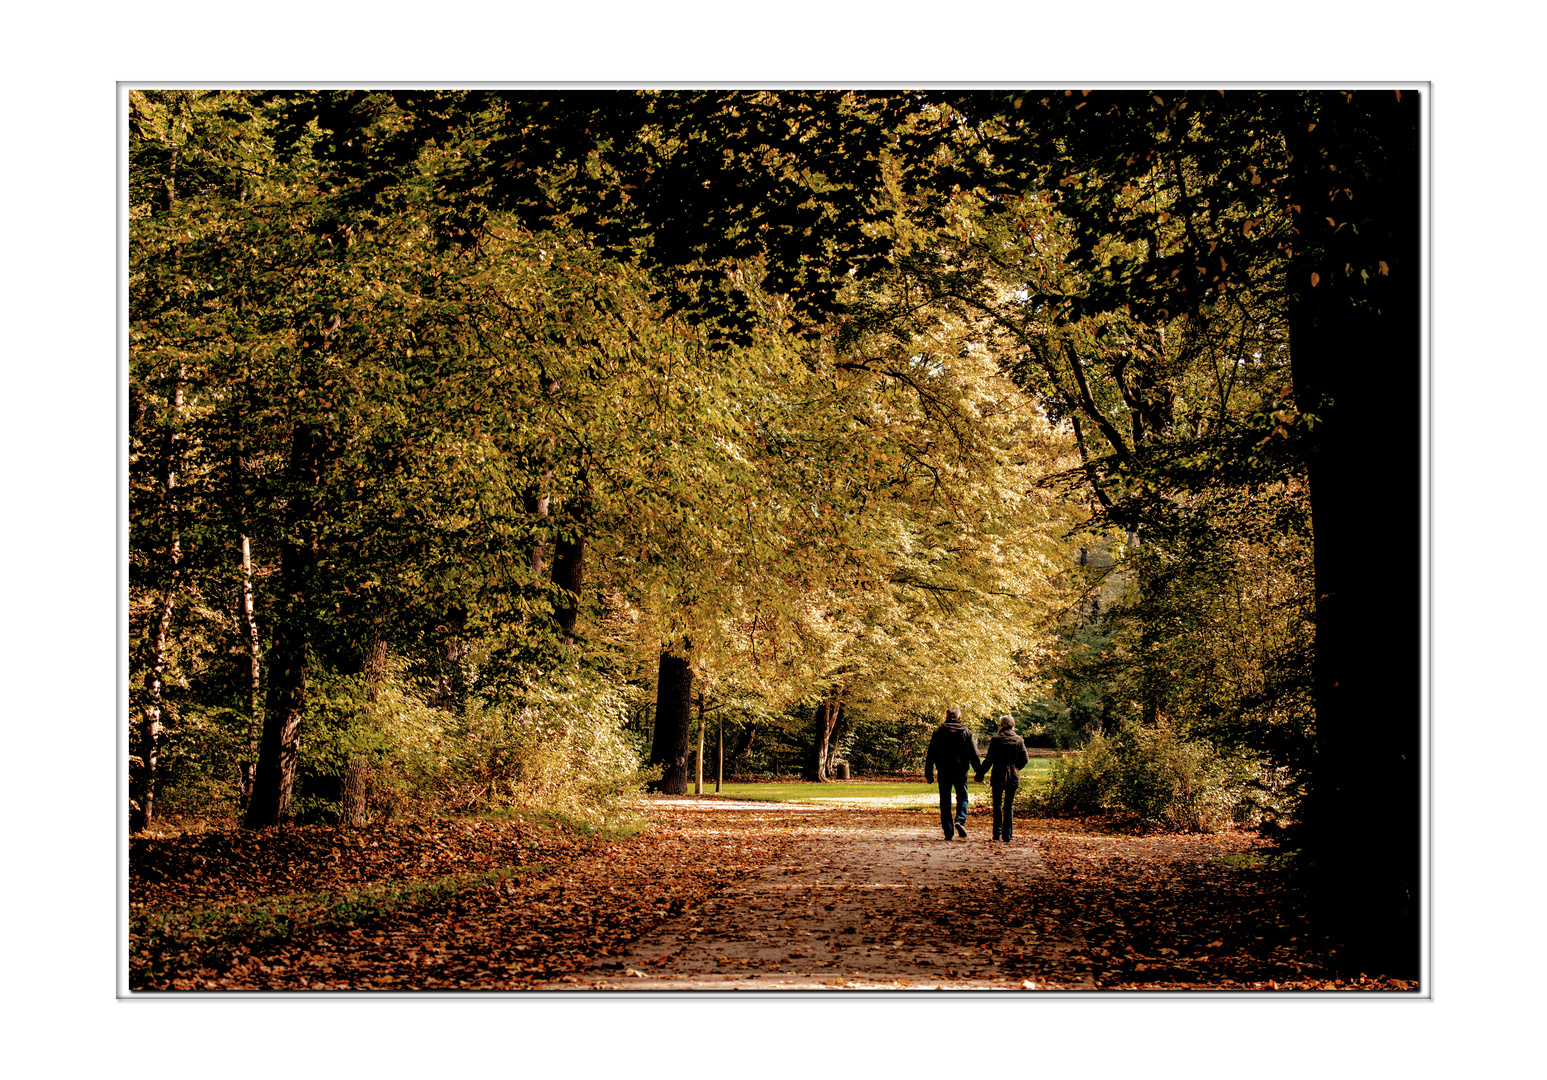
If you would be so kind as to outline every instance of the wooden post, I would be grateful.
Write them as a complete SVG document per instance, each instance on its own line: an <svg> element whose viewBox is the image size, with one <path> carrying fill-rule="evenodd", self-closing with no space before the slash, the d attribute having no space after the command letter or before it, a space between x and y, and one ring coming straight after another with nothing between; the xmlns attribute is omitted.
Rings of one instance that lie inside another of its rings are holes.
<svg viewBox="0 0 1547 1080"><path fill-rule="evenodd" d="M701 795L703 791L703 778L704 728L704 704L702 692L698 696L698 745L696 761L695 795Z"/></svg>

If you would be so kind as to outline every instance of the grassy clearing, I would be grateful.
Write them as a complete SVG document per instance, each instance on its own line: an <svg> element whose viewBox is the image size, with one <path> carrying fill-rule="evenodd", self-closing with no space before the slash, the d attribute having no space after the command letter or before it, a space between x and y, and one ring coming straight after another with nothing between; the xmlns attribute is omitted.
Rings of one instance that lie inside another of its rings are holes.
<svg viewBox="0 0 1547 1080"><path fill-rule="evenodd" d="M937 806L939 788L934 784L862 780L858 781L831 781L824 783L724 783L718 797L749 801L786 802L861 808L924 808ZM1052 759L1033 759L1021 772L1023 790L1051 772ZM986 799L989 792L989 783L976 784L969 779L969 796L975 801L980 795ZM706 785L705 796L714 795L711 782Z"/></svg>

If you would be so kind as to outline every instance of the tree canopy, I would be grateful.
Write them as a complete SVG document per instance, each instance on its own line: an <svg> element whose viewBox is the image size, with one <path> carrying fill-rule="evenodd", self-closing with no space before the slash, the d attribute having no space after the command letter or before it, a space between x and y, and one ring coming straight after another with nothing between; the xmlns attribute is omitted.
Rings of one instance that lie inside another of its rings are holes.
<svg viewBox="0 0 1547 1080"><path fill-rule="evenodd" d="M682 792L693 720L716 708L750 748L759 729L802 743L807 776L821 781L836 754L918 756L917 733L954 704L977 721L1014 709L1058 740L1161 731L1248 758L1318 874L1329 919L1386 956L1417 957L1417 501L1417 94L1380 91L139 91L130 92L130 590L134 825L151 821L157 791L230 788L252 828L311 813L353 820L397 799L478 805L542 796L601 813L642 784ZM1339 839L1338 821L1384 808L1411 824L1386 859L1360 863ZM1357 572L1359 553L1378 535L1402 550L1378 587ZM1395 628L1372 653L1357 646L1366 597Z"/></svg>

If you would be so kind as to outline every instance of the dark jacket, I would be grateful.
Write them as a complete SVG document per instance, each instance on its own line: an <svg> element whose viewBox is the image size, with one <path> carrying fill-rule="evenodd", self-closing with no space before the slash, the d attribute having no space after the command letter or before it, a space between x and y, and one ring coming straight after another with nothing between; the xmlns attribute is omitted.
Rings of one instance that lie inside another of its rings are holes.
<svg viewBox="0 0 1547 1080"><path fill-rule="evenodd" d="M926 756L925 767L926 782L934 782L936 769L938 769L941 780L951 782L965 781L969 766L981 775L981 763L973 735L962 722L945 722L933 733Z"/></svg>
<svg viewBox="0 0 1547 1080"><path fill-rule="evenodd" d="M1029 759L1022 737L1012 732L1001 731L992 738L977 772L977 780L981 781L984 772L992 768L991 784L996 788L1008 785L1015 786L1019 784L1019 769L1027 764Z"/></svg>

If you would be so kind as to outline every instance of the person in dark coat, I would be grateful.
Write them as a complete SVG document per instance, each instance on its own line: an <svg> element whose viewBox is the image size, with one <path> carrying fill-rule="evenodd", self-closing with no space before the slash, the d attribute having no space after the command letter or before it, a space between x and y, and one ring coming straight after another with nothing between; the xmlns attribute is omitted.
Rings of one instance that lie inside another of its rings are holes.
<svg viewBox="0 0 1547 1080"><path fill-rule="evenodd" d="M945 839L950 840L956 836L967 837L965 826L968 808L967 775L969 766L981 775L981 765L974 737L962 721L960 708L953 706L947 710L945 722L933 733L926 756L925 767L926 782L934 782L938 774L941 821ZM951 795L953 787L956 794L956 809L954 823L951 811Z"/></svg>
<svg viewBox="0 0 1547 1080"><path fill-rule="evenodd" d="M1008 715L1002 715L998 722L998 730L990 742L981 764L977 768L975 779L981 783L985 771L991 770L990 778L993 808L993 840L1009 843L1012 837L1013 803L1019 783L1019 769L1027 764L1029 759L1023 740L1014 730L1014 719Z"/></svg>

